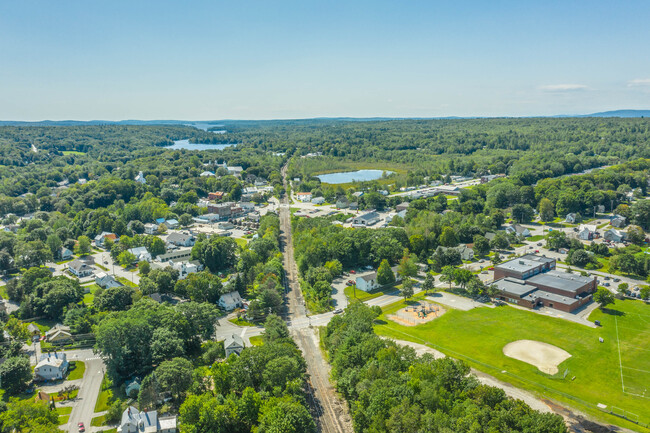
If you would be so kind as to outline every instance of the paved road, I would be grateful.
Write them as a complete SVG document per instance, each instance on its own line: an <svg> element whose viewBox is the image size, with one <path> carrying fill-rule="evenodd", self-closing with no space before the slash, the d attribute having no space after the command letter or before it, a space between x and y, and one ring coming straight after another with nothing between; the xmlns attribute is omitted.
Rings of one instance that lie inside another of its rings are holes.
<svg viewBox="0 0 650 433"><path fill-rule="evenodd" d="M78 432L78 423L83 422L87 431L91 431L90 423L94 415L95 406L100 389L105 369L105 366L102 359L93 353L92 349L85 349L81 350L66 351L69 361L76 360L84 361L86 369L83 378L80 382L80 389L69 418L68 424L59 427L66 432Z"/></svg>

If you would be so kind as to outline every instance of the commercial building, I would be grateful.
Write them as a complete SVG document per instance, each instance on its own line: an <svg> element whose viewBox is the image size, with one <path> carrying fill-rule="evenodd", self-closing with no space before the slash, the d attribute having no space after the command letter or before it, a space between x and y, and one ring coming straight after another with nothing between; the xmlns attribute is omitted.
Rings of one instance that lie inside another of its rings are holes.
<svg viewBox="0 0 650 433"><path fill-rule="evenodd" d="M504 301L529 308L548 307L567 312L572 311L591 301L592 295L597 289L597 278L583 276L578 274L562 272L555 270L555 260L533 255L526 255L495 267L495 284L501 293L499 298Z"/></svg>

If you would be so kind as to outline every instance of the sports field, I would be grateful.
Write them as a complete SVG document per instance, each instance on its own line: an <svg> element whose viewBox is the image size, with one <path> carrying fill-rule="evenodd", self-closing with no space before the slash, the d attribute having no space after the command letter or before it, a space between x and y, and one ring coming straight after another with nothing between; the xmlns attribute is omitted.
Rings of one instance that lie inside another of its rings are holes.
<svg viewBox="0 0 650 433"><path fill-rule="evenodd" d="M507 306L495 308L478 308L468 311L450 310L440 318L425 324L413 327L402 326L384 318L403 306L402 302L394 304L385 309L376 328L378 334L429 345L452 357L465 360L474 367L517 386L535 391L616 424L642 431L650 431L602 412L597 405L605 405L607 410L624 415L643 424L650 424L650 306L637 301L617 301L606 313L596 309L589 319L601 321L602 328L592 328L565 320L546 316ZM503 355L503 347L509 343L523 339L543 342L556 346L570 353L571 357L559 365L557 374L551 375L541 372L535 366Z"/></svg>

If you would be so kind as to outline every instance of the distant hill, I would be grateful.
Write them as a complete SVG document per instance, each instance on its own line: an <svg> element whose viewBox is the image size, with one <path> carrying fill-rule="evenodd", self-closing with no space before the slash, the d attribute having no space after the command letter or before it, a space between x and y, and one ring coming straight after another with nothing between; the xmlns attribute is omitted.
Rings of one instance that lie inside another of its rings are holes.
<svg viewBox="0 0 650 433"><path fill-rule="evenodd" d="M463 119L482 119L491 117L473 116L447 116L445 117L370 117L366 118L344 117L322 117L302 119L242 120L227 119L200 121L178 120L122 120L118 121L96 120L87 121L69 120L54 121L50 120L36 121L0 121L0 126L70 126L93 125L183 125L194 126L200 129L223 126L224 123L242 125L253 123L278 122L289 123L342 121L347 122L365 122L395 120L425 120L436 119L440 120ZM650 117L650 110L635 110L624 109L600 112L589 114L557 115L553 116L538 116L541 117L561 118L576 117L612 117L631 118ZM535 116L527 116L524 118L537 117ZM500 116L492 116L496 118Z"/></svg>
<svg viewBox="0 0 650 433"><path fill-rule="evenodd" d="M650 117L650 110L614 110L612 111L607 111L584 115L579 117L622 117L626 118L643 117Z"/></svg>

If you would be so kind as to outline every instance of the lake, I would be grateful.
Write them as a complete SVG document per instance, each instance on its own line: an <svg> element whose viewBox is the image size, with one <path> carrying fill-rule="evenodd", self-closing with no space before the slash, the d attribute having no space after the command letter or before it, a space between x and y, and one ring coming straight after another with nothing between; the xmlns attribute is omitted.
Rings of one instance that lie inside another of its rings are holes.
<svg viewBox="0 0 650 433"><path fill-rule="evenodd" d="M194 143L190 143L188 139L184 140L180 140L174 141L174 145L166 147L166 149L176 149L199 150L199 151L206 150L222 150L228 147L234 146L237 144L210 144Z"/></svg>
<svg viewBox="0 0 650 433"><path fill-rule="evenodd" d="M356 181L370 181L380 179L385 171L389 175L393 173L392 171L365 169L352 172L340 172L320 175L316 176L324 183L333 184L339 184L348 183Z"/></svg>

